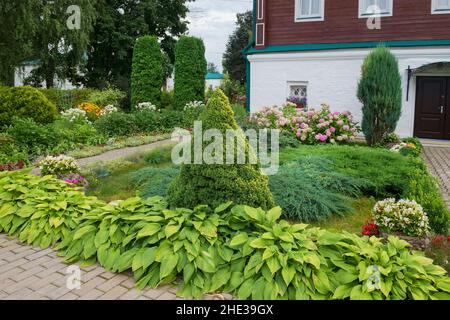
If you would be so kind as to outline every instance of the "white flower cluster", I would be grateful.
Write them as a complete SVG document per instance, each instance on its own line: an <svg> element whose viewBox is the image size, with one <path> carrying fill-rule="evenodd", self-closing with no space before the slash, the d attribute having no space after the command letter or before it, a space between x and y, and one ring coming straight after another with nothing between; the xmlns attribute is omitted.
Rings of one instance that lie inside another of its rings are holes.
<svg viewBox="0 0 450 320"><path fill-rule="evenodd" d="M424 236L428 234L429 230L429 224L428 217L421 206L416 201L406 200L399 200L397 203L395 199L390 198L377 202L373 209L373 218L376 225L391 232L401 232L409 236Z"/></svg>
<svg viewBox="0 0 450 320"><path fill-rule="evenodd" d="M155 105L150 102L143 102L141 103L140 103L136 106L136 110L140 111L144 110L155 111L159 111Z"/></svg>
<svg viewBox="0 0 450 320"><path fill-rule="evenodd" d="M65 111L61 112L61 117L68 120L69 122L74 123L79 123L81 122L90 123L87 117L87 115L86 111L76 108L72 108Z"/></svg>
<svg viewBox="0 0 450 320"><path fill-rule="evenodd" d="M50 174L61 175L75 173L79 173L80 169L74 158L68 156L62 155L57 156L48 156L38 164L42 175L46 175Z"/></svg>
<svg viewBox="0 0 450 320"><path fill-rule="evenodd" d="M184 108L184 111L189 110L200 108L205 106L203 102L201 101L191 101L186 104Z"/></svg>
<svg viewBox="0 0 450 320"><path fill-rule="evenodd" d="M112 105L109 105L104 108L102 113L103 115L106 114L114 113L119 111L118 108Z"/></svg>

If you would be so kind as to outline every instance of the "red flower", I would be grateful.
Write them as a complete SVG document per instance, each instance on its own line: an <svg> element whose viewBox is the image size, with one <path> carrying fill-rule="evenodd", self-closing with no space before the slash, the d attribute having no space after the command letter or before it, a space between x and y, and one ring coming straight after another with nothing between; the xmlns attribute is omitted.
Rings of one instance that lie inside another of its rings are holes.
<svg viewBox="0 0 450 320"><path fill-rule="evenodd" d="M378 226L372 222L371 222L366 223L362 228L362 235L367 236L379 236L380 234L379 229L378 231Z"/></svg>

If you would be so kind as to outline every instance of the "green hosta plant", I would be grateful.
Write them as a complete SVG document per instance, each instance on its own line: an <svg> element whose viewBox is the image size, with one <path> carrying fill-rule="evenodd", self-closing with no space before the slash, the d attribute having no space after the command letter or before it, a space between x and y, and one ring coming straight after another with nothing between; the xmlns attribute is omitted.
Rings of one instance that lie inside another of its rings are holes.
<svg viewBox="0 0 450 320"><path fill-rule="evenodd" d="M77 219L85 213L97 207L101 204L96 198L88 197L76 188L71 187L66 183L49 176L40 177L27 174L23 172L13 172L8 174L1 172L0 177L0 230L17 237L22 242L45 248L59 241L68 235L77 225Z"/></svg>
<svg viewBox="0 0 450 320"><path fill-rule="evenodd" d="M216 262L223 263L228 259L231 249L224 254L217 244L218 229L223 223L218 214L227 209L231 203L218 208L213 213L205 206L200 206L192 210L186 209L169 210L165 201L159 197L154 197L146 200L134 198L109 204L102 208L85 215L77 229L58 246L69 263L81 260L86 264L98 262L108 270L115 272L122 272L128 269L132 269L139 288L147 286L155 287L162 284L173 283L179 276L183 276L183 285L179 293L182 296L199 298L214 285L212 281L216 267Z"/></svg>
<svg viewBox="0 0 450 320"><path fill-rule="evenodd" d="M223 289L236 292L239 299L354 299L358 300L405 299L450 299L450 279L446 276L446 271L440 267L433 265L431 260L409 250L407 243L395 237L389 238L387 245L376 237L364 238L348 233L335 233L301 224L291 225L285 221L276 222L282 213L278 207L267 212L249 207L236 207L231 210L230 226L239 231L227 245L239 250L230 263L234 275Z"/></svg>

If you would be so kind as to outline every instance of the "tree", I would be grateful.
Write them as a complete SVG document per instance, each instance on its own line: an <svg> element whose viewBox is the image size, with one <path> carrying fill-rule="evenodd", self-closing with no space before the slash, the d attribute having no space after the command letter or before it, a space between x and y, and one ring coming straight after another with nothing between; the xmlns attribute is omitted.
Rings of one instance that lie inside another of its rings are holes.
<svg viewBox="0 0 450 320"><path fill-rule="evenodd" d="M10 86L14 86L14 75L16 67L25 59L31 55L31 41L38 25L35 2L34 0L22 0L20 1L0 1L0 19L2 27L0 29L0 85L3 84Z"/></svg>
<svg viewBox="0 0 450 320"><path fill-rule="evenodd" d="M68 79L72 82L78 82L80 78L78 74L89 42L89 38L96 16L94 4L95 0L60 0L56 1L42 0L34 3L38 12L38 16L34 18L39 20L38 27L31 40L31 44L34 58L40 61L40 66L32 71L32 77L35 87L45 80L47 88L54 86L55 77L62 79ZM80 24L76 25L73 21L74 16L75 20L80 17ZM78 6L80 12L73 6Z"/></svg>
<svg viewBox="0 0 450 320"><path fill-rule="evenodd" d="M248 11L241 14L237 14L236 30L230 35L223 58L223 70L229 74L232 80L239 81L243 85L246 81L246 66L242 51L248 44L251 38L253 16L252 11Z"/></svg>
<svg viewBox="0 0 450 320"><path fill-rule="evenodd" d="M243 164L238 164L233 164L185 164L181 166L180 174L170 185L168 189L168 199L171 206L193 208L198 205L205 204L213 208L223 203L230 201L241 204L269 209L274 206L273 198L268 186L268 177L262 175L259 164L252 164L247 161ZM219 88L209 100L204 111L201 116L203 135L206 130L214 129L222 134L222 139L217 140L223 148L220 152L217 148L215 152L223 155L222 160L227 159L227 154L232 154L236 160L237 143L234 143L231 151L226 143L226 133L228 129L236 130L238 138L243 141L246 159L250 159L248 155L254 152L251 148L242 131L239 131L231 106L227 98ZM206 150L210 141L203 140L202 150ZM195 148L195 143L192 143L192 152L202 152Z"/></svg>
<svg viewBox="0 0 450 320"><path fill-rule="evenodd" d="M159 105L161 98L161 91L164 81L164 64L165 60L161 50L161 48L157 38L153 36L145 36L137 39L134 49L134 52L132 64L131 87L131 103L133 107L142 102L151 102Z"/></svg>
<svg viewBox="0 0 450 320"><path fill-rule="evenodd" d="M164 52L168 55L170 62L174 63L174 49L177 37L187 32L187 23L184 19L188 11L186 4L189 0L98 0L97 10L98 18L91 35L90 47L88 51L88 58L86 76L83 81L86 86L102 88L112 84L129 93L133 49L136 38L142 35L148 35L157 36Z"/></svg>
<svg viewBox="0 0 450 320"><path fill-rule="evenodd" d="M194 101L203 101L205 94L205 79L207 64L205 57L205 49L203 40L194 37L182 36L177 43L175 55L175 73L174 94L175 108L179 110L183 109L186 103Z"/></svg>
<svg viewBox="0 0 450 320"><path fill-rule="evenodd" d="M401 82L401 77L399 73L398 61L392 53L386 47L380 46L373 50L365 59L362 68L362 76L359 82L357 95L363 106L362 113L363 111L362 129L364 133L368 144L373 145L380 143L384 137L394 132L401 114L401 99L402 95Z"/></svg>
<svg viewBox="0 0 450 320"><path fill-rule="evenodd" d="M207 72L210 73L219 73L218 68L216 64L211 62L208 62L207 67Z"/></svg>

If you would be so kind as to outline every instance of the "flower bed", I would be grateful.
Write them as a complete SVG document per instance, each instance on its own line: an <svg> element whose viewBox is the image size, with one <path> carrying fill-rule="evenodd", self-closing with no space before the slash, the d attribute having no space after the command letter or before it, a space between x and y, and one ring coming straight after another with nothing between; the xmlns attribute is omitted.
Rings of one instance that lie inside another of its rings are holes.
<svg viewBox="0 0 450 320"><path fill-rule="evenodd" d="M268 107L256 113L251 116L251 122L260 127L278 129L289 132L302 142L308 144L312 144L329 143L333 144L350 142L355 140L356 136L360 130L355 122L351 113L347 111L342 113L338 112L331 112L329 106L323 104L319 110L313 109L306 110L294 108L290 103L280 108L278 107Z"/></svg>

